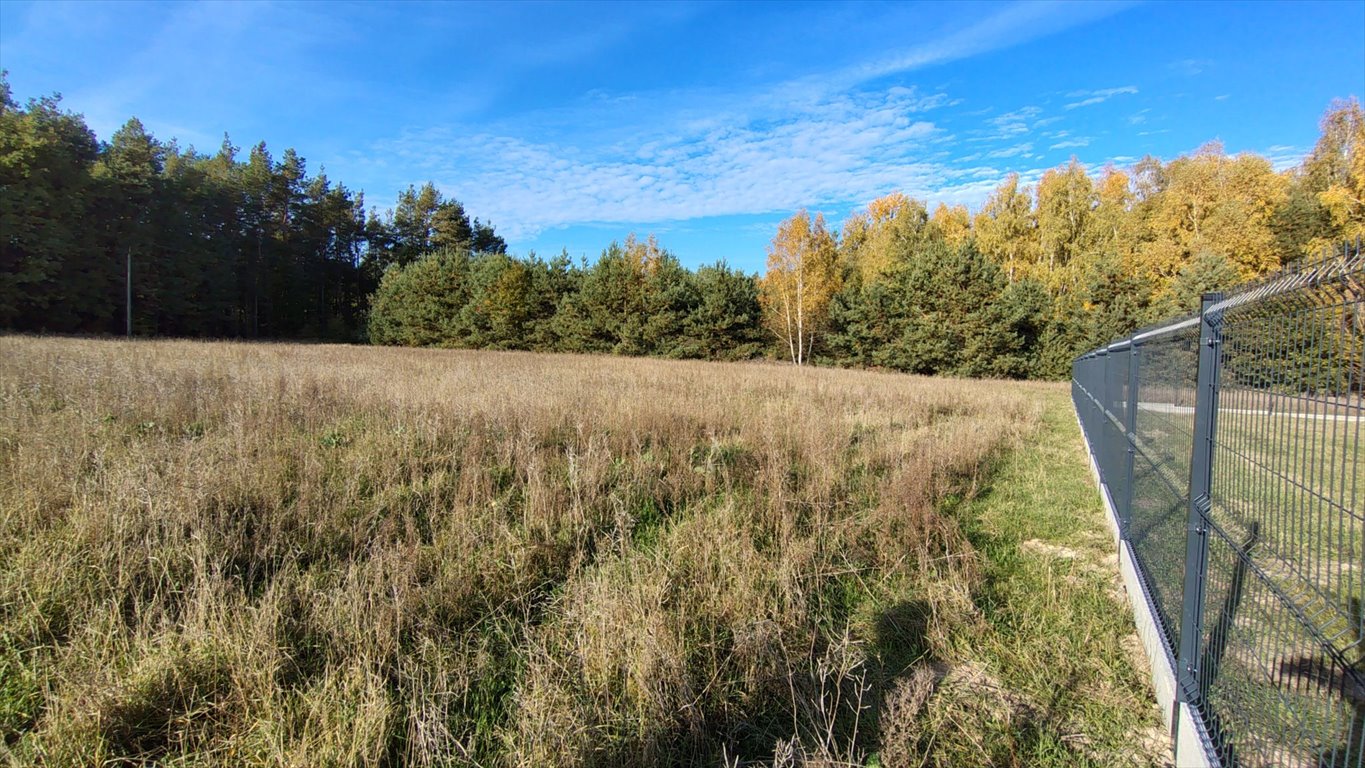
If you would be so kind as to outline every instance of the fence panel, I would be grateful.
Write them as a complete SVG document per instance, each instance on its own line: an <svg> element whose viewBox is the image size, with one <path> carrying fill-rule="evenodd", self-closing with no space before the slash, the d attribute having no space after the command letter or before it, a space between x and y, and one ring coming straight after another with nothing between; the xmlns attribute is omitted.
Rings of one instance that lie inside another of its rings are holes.
<svg viewBox="0 0 1365 768"><path fill-rule="evenodd" d="M1194 406L1197 374L1199 326L1187 321L1137 337L1142 359L1137 378L1142 398L1135 406L1135 490L1129 541L1171 649L1178 648L1183 597L1182 587L1186 557L1191 447L1194 433Z"/></svg>
<svg viewBox="0 0 1365 768"><path fill-rule="evenodd" d="M1212 765L1359 768L1365 763L1365 517L1360 503L1365 492L1365 449L1360 442L1365 407L1365 257L1359 241L1314 264L1293 268L1225 297L1210 297L1200 314L1139 333L1075 360L1072 398L1103 483L1165 646L1174 667L1179 696L1197 719L1205 760ZM1212 390L1200 399L1201 372Z"/></svg>

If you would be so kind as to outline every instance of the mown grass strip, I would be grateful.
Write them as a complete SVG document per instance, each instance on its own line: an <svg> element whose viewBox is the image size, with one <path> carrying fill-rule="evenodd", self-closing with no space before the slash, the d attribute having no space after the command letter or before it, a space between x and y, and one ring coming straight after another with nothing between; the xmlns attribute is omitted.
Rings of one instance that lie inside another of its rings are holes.
<svg viewBox="0 0 1365 768"><path fill-rule="evenodd" d="M1133 621L1119 582L1114 549L1065 392L1061 389L1039 394L1047 402L1042 428L999 461L988 486L970 498L950 499L948 506L981 556L982 580L972 595L976 615L954 627L951 652L933 675L934 691L923 705L909 747L899 753L893 723L882 723L883 765L900 764L887 752L918 756L922 765L953 765L987 756L992 764L1026 766L1151 766L1165 763L1169 746L1155 707Z"/></svg>

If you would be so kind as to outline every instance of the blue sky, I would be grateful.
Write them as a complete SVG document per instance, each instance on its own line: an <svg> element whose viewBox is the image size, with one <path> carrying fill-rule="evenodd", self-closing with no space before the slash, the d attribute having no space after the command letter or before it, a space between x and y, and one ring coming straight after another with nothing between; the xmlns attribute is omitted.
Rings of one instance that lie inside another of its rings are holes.
<svg viewBox="0 0 1365 768"><path fill-rule="evenodd" d="M1365 96L1365 3L912 3L493 4L33 3L0 1L0 60L19 99L56 92L104 139L134 114L156 134L212 153L226 130L241 147L264 139L277 156L291 145L317 170L365 192L367 205L387 209L405 185L431 180L506 237L513 251L595 256L610 240L652 232L689 266L719 259L758 272L778 222L800 207L823 212L835 225L873 198L897 189L926 200L978 204L1012 170L1031 180L1074 155L1089 166L1126 165L1148 153L1168 159L1217 138L1231 151L1254 151L1291 166L1314 144L1321 113L1334 97Z"/></svg>

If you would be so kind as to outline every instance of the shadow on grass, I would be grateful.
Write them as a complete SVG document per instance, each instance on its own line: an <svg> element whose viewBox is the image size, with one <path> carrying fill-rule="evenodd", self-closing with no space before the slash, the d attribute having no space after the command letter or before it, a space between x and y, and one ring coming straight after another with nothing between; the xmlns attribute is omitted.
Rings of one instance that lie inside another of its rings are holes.
<svg viewBox="0 0 1365 768"><path fill-rule="evenodd" d="M927 602L919 600L905 600L894 604L879 614L874 625L874 646L878 663L878 678L884 683L900 677L909 672L915 664L929 661L926 635L931 614L931 608Z"/></svg>
<svg viewBox="0 0 1365 768"><path fill-rule="evenodd" d="M896 602L877 614L872 625L870 654L868 654L869 678L867 709L862 715L869 727L864 727L858 735L860 746L870 752L877 751L885 740L881 729L887 726L885 715L895 717L895 712L888 711L889 701L901 683L909 684L918 671L930 668L938 669L940 665L932 653L927 638L933 608L927 601L911 599Z"/></svg>

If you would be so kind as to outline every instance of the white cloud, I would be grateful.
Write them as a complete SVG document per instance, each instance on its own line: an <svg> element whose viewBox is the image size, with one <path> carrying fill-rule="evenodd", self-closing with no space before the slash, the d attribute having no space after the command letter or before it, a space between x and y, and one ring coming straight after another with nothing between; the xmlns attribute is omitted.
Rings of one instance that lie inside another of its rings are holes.
<svg viewBox="0 0 1365 768"><path fill-rule="evenodd" d="M1203 59L1185 59L1173 62L1167 65L1168 69L1188 77L1193 77L1201 74L1214 63L1212 61Z"/></svg>
<svg viewBox="0 0 1365 768"><path fill-rule="evenodd" d="M1053 144L1048 148L1053 150L1071 148L1080 148L1089 146L1090 142L1090 138L1078 137L1058 142Z"/></svg>
<svg viewBox="0 0 1365 768"><path fill-rule="evenodd" d="M1309 149L1288 145L1272 145L1259 154L1266 158L1277 172L1281 172L1299 165L1309 153Z"/></svg>
<svg viewBox="0 0 1365 768"><path fill-rule="evenodd" d="M916 92L903 90L838 97L787 112L767 111L749 115L733 114L670 133L657 130L640 142L589 146L532 140L508 134L466 133L447 127L414 131L375 147L375 152L413 170L415 182L427 176L516 241L546 229L589 222L676 221L706 216L762 213L855 200L867 200L897 188L924 194L960 173L943 164L925 160L927 144L939 131L933 123L913 116L924 104ZM659 124L682 124L660 119Z"/></svg>
<svg viewBox="0 0 1365 768"><path fill-rule="evenodd" d="M1042 117L1043 108L1032 105L1027 105L984 121L985 129L969 131L970 137L965 141L978 143L1011 141L1016 142L1023 137L1042 128L1059 122L1062 118L1058 116Z"/></svg>
<svg viewBox="0 0 1365 768"><path fill-rule="evenodd" d="M629 100L598 91L590 92L575 106L521 115L504 123L471 128L459 123L408 130L346 160L400 187L431 178L515 243L546 230L574 225L677 222L700 217L787 212L801 207L834 208L868 200L896 189L923 198L979 203L981 185L992 187L1009 169L962 169L963 159L945 150L949 135L927 113L962 103L945 93L925 93L899 85L881 89L870 85L880 78L1005 48L1116 12L1124 5L1017 3L965 29L878 60L749 92L719 90L640 94ZM1041 107L1027 106L985 121L989 138L965 138L1010 144L977 153L982 160L1020 161L1036 157L1033 143L1018 140L1061 117L1043 117ZM403 168L402 178L388 168Z"/></svg>
<svg viewBox="0 0 1365 768"><path fill-rule="evenodd" d="M1064 108L1068 110L1102 103L1118 95L1133 94L1138 93L1138 88L1133 85L1089 91L1076 91L1066 94L1070 98L1080 98L1082 100L1066 104Z"/></svg>
<svg viewBox="0 0 1365 768"><path fill-rule="evenodd" d="M964 204L975 211L1003 181L1009 172L994 168L977 168L969 175L972 180L947 184L934 192L933 199L951 204ZM1037 168L1028 168L1011 171L1018 174L1020 186L1036 185L1047 169Z"/></svg>
<svg viewBox="0 0 1365 768"><path fill-rule="evenodd" d="M995 128L995 137L1004 138L1026 134L1031 130L1029 122L1042 113L1041 107L1033 106L1026 106L998 116L987 121Z"/></svg>
<svg viewBox="0 0 1365 768"><path fill-rule="evenodd" d="M1018 2L968 27L883 58L853 66L834 74L830 82L839 87L845 87L887 76L963 59L1016 45L1111 15L1125 9L1128 3L1084 3Z"/></svg>
<svg viewBox="0 0 1365 768"><path fill-rule="evenodd" d="M1032 151L1034 145L1030 143L1023 143L992 151L985 154L985 158L990 159L1001 159L1024 155Z"/></svg>

